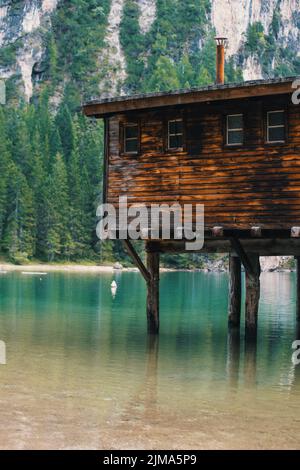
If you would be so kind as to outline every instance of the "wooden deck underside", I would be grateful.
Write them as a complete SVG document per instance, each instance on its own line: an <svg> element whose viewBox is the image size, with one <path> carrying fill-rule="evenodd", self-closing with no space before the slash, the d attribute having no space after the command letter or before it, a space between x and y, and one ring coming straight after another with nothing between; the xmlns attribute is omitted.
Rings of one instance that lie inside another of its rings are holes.
<svg viewBox="0 0 300 470"><path fill-rule="evenodd" d="M300 256L300 239L262 239L258 240L252 239L238 239L241 245L246 253L255 253L261 256ZM233 247L230 239L222 239L218 240L214 239L206 239L203 249L188 252L193 253L193 252L200 253L229 253L232 255L238 255ZM187 252L186 245L184 241L152 241L148 242L148 249L154 252L167 253L182 253Z"/></svg>

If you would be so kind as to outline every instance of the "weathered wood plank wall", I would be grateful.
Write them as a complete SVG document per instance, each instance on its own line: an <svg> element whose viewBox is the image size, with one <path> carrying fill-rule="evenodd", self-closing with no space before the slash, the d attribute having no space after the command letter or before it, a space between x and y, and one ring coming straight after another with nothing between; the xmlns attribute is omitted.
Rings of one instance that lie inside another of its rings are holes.
<svg viewBox="0 0 300 470"><path fill-rule="evenodd" d="M300 107L292 104L290 95L278 95L262 98L253 98L216 103L187 105L180 108L133 112L109 118L109 137L108 150L109 154L107 190L107 202L116 203L120 195L127 195L129 203L205 203L205 224L207 229L218 225L232 229L248 229L255 224L268 229L287 229L300 224ZM283 144L267 144L265 140L265 119L267 111L286 108L287 120L287 141ZM227 148L224 139L225 115L240 113L244 115L245 123L245 141L243 146ZM185 123L185 150L180 152L171 152L166 149L166 128L167 120L182 117ZM141 131L140 153L136 155L122 154L121 136L122 126L127 122L139 122Z"/></svg>

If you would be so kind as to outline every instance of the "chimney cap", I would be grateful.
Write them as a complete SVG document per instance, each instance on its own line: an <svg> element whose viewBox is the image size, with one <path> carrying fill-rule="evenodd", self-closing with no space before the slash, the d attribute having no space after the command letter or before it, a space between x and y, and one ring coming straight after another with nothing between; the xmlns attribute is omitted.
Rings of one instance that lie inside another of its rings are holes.
<svg viewBox="0 0 300 470"><path fill-rule="evenodd" d="M221 45L226 46L228 42L228 38L224 37L215 37L215 41L217 42L217 45Z"/></svg>

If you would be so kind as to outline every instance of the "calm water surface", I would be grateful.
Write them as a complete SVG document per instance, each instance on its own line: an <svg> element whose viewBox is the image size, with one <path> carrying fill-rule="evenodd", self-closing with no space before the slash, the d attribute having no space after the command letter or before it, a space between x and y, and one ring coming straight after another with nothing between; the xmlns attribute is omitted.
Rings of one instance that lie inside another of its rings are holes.
<svg viewBox="0 0 300 470"><path fill-rule="evenodd" d="M262 279L262 299L257 347L245 344L242 330L241 339L227 332L227 301L228 279L227 274L167 273L161 274L161 333L158 341L149 340L145 332L145 284L138 272L109 275L50 274L42 278L15 274L0 275L0 339L7 343L7 366L0 366L0 448L96 448L128 448L207 448L212 449L235 448L300 448L300 367L291 364L292 342L300 336L295 320L295 276L287 273L263 274ZM110 285L114 277L119 285L116 296L112 296Z"/></svg>

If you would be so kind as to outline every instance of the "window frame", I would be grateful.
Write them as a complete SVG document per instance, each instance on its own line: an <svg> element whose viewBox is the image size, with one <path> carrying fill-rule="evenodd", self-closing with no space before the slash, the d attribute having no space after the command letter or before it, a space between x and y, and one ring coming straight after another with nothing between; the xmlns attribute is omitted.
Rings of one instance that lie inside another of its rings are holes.
<svg viewBox="0 0 300 470"><path fill-rule="evenodd" d="M245 140L245 120L244 113L237 113L233 114L228 114L226 115L225 124L226 129L225 142L226 147L239 147L244 146ZM232 117L238 117L237 116L242 117L243 128L239 128L229 129L229 118ZM231 132L241 132L243 133L242 142L234 143L230 143L229 140L229 133Z"/></svg>
<svg viewBox="0 0 300 470"><path fill-rule="evenodd" d="M277 109L271 110L266 111L266 130L265 141L267 145L285 144L287 141L287 114L286 109L282 108L281 109ZM283 113L284 117L284 123L280 125L272 126L269 125L269 116L270 114L274 114L276 113ZM269 130L271 129L275 129L277 128L283 128L284 130L284 139L282 140L270 140L269 137Z"/></svg>
<svg viewBox="0 0 300 470"><path fill-rule="evenodd" d="M140 123L138 122L127 122L122 124L122 153L125 155L129 155L134 156L139 155L140 151ZM131 138L126 138L126 129L132 127L138 128L137 129L137 137ZM135 151L128 151L126 147L127 145L127 141L134 141L132 140L137 141L137 150Z"/></svg>
<svg viewBox="0 0 300 470"><path fill-rule="evenodd" d="M183 117L179 117L175 118L168 118L167 121L166 125L167 129L167 136L166 143L167 151L172 152L177 152L184 151L185 145L185 122ZM171 134L170 131L170 124L175 122L181 122L182 124L182 131L181 133ZM182 146L180 147L171 147L170 144L170 137L176 137L181 135L182 139Z"/></svg>

